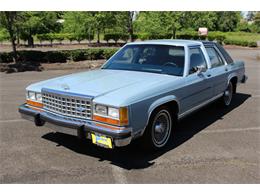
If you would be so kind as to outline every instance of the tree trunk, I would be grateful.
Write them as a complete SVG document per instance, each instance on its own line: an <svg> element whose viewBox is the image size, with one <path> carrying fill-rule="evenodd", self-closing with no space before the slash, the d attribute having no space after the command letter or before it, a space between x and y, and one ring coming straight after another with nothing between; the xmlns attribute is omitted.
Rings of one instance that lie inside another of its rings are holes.
<svg viewBox="0 0 260 195"><path fill-rule="evenodd" d="M34 41L32 36L29 36L28 39L28 46L32 48L34 47Z"/></svg>
<svg viewBox="0 0 260 195"><path fill-rule="evenodd" d="M97 43L100 43L100 29L98 27L97 32Z"/></svg>
<svg viewBox="0 0 260 195"><path fill-rule="evenodd" d="M5 12L5 14L7 22L7 29L9 33L12 46L13 54L13 59L16 64L17 61L17 54L15 41L14 28L13 23L14 25L14 20L16 13L17 12Z"/></svg>
<svg viewBox="0 0 260 195"><path fill-rule="evenodd" d="M129 13L128 20L128 32L130 37L130 41L133 42L134 41L133 36L133 18L134 12L129 11L128 15Z"/></svg>
<svg viewBox="0 0 260 195"><path fill-rule="evenodd" d="M177 28L173 27L173 33L172 31L173 35L173 39L177 38L176 37L176 29Z"/></svg>
<svg viewBox="0 0 260 195"><path fill-rule="evenodd" d="M17 54L15 40L14 38L11 38L12 47L13 53L13 59L16 64L17 62Z"/></svg>
<svg viewBox="0 0 260 195"><path fill-rule="evenodd" d="M16 37L17 43L18 48L20 45L20 40L18 32L17 35L17 39Z"/></svg>

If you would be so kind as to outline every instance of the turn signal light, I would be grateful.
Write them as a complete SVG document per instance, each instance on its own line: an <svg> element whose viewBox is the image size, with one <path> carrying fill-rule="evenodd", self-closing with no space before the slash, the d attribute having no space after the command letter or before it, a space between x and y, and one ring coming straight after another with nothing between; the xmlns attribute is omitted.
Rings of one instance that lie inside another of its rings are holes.
<svg viewBox="0 0 260 195"><path fill-rule="evenodd" d="M119 119L115 119L108 117L97 115L94 114L93 116L93 120L109 124L119 126L124 126L128 125L128 109L125 107L121 108L119 108Z"/></svg>
<svg viewBox="0 0 260 195"><path fill-rule="evenodd" d="M43 104L42 103L29 100L28 100L25 102L29 105L42 108L43 106Z"/></svg>

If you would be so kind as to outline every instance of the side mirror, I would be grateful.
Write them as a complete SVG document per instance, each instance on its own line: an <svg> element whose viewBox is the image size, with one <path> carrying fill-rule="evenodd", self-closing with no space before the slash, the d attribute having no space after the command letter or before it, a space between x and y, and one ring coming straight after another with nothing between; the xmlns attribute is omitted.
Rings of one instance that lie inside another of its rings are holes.
<svg viewBox="0 0 260 195"><path fill-rule="evenodd" d="M206 66L200 65L202 66L197 66L197 74L199 74L203 72L206 72L207 69Z"/></svg>

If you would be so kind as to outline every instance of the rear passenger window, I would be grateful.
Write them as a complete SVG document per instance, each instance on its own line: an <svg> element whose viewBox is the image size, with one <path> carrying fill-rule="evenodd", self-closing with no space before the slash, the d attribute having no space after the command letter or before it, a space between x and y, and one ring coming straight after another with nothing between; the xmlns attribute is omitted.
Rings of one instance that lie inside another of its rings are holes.
<svg viewBox="0 0 260 195"><path fill-rule="evenodd" d="M212 68L224 65L224 63L222 59L218 53L215 48L211 47L207 47L206 49L209 56L211 62Z"/></svg>
<svg viewBox="0 0 260 195"><path fill-rule="evenodd" d="M191 74L197 72L198 68L196 67L200 66L204 66L207 67L206 64L206 62L203 54L200 48L190 48L190 65L189 74Z"/></svg>

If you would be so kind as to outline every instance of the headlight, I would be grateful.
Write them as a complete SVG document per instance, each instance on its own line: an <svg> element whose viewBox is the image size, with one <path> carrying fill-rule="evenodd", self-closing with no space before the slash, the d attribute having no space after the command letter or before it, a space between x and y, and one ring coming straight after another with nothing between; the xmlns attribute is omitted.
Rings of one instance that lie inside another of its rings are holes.
<svg viewBox="0 0 260 195"><path fill-rule="evenodd" d="M94 107L94 111L93 118L94 120L110 124L114 125L123 126L127 125L128 123L128 111L127 107L118 108L102 105L96 104Z"/></svg>
<svg viewBox="0 0 260 195"><path fill-rule="evenodd" d="M108 110L108 116L114 118L119 119L119 110L120 109L116 108L109 107Z"/></svg>
<svg viewBox="0 0 260 195"><path fill-rule="evenodd" d="M99 105L95 105L95 113L101 115L106 116L107 114L107 106Z"/></svg>
<svg viewBox="0 0 260 195"><path fill-rule="evenodd" d="M36 93L36 100L40 102L42 102L42 97L41 93Z"/></svg>
<svg viewBox="0 0 260 195"><path fill-rule="evenodd" d="M31 91L29 91L28 94L28 99L32 100L36 100L36 93Z"/></svg>
<svg viewBox="0 0 260 195"><path fill-rule="evenodd" d="M42 101L42 97L41 93L30 91L27 92L27 98L26 96L27 100L27 104L32 106L39 107L43 107Z"/></svg>
<svg viewBox="0 0 260 195"><path fill-rule="evenodd" d="M30 91L28 91L27 94L27 99L34 101L42 102L42 97L41 93Z"/></svg>

